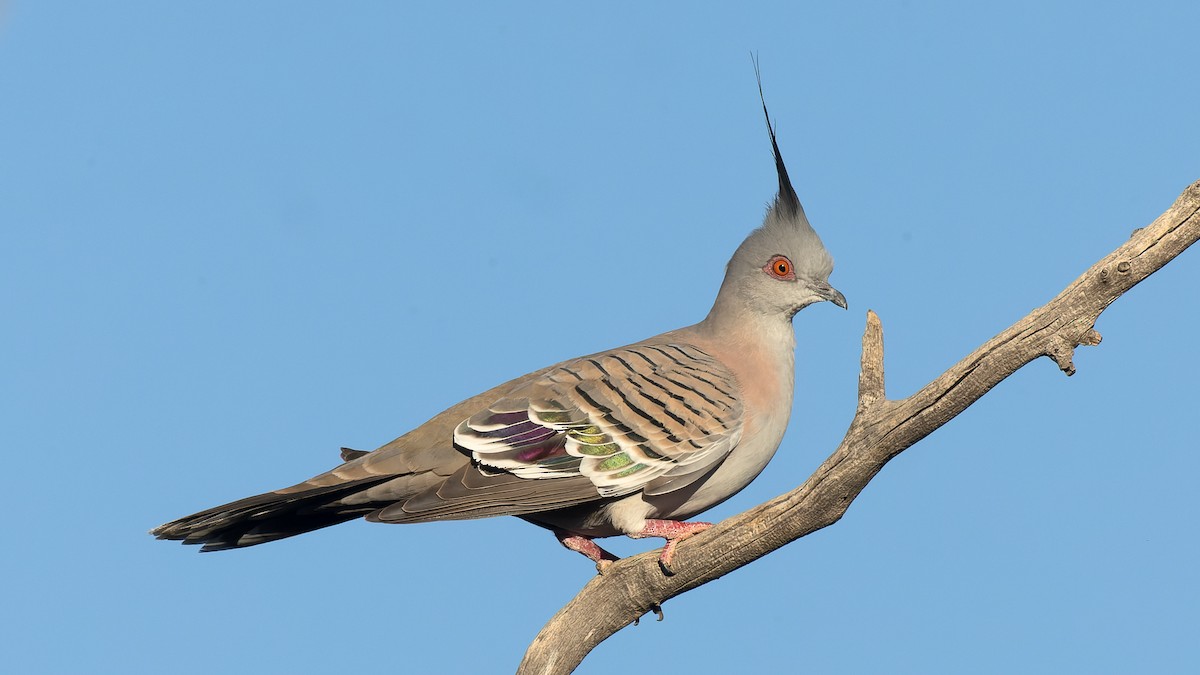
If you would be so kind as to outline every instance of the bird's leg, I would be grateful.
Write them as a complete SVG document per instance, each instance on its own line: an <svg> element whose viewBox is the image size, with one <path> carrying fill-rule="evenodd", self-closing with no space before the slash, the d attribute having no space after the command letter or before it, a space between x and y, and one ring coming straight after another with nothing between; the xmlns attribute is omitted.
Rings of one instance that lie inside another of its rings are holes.
<svg viewBox="0 0 1200 675"><path fill-rule="evenodd" d="M665 539L666 543L660 556L660 564L667 574L672 574L671 565L676 545L681 541L690 537L711 527L713 523L701 522L685 522L666 520L647 519L641 532L628 535L633 538L660 537Z"/></svg>
<svg viewBox="0 0 1200 675"><path fill-rule="evenodd" d="M600 547L591 537L573 534L564 530L554 529L553 532L563 546L573 551L583 554L596 563L597 571L602 575L606 568L620 558Z"/></svg>

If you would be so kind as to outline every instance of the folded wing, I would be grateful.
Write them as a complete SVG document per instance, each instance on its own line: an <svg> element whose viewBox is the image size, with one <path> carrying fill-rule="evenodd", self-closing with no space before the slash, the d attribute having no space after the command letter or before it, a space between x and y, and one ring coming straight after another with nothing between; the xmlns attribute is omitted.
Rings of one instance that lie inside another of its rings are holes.
<svg viewBox="0 0 1200 675"><path fill-rule="evenodd" d="M618 497L642 490L649 494L661 494L689 486L727 456L741 438L743 412L735 379L723 365L696 347L678 344L632 346L563 364L462 422L454 432L454 443L471 454L480 467L497 469L525 479L556 479L579 476L587 477L600 497Z"/></svg>

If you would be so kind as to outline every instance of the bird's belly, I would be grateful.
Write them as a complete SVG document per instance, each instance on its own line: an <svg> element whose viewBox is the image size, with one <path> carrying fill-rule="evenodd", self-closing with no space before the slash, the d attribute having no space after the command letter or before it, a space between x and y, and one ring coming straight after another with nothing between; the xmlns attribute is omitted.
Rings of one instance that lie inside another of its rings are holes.
<svg viewBox="0 0 1200 675"><path fill-rule="evenodd" d="M724 501L744 488L762 472L780 445L790 417L790 391L784 403L768 413L749 420L741 442L710 475L672 492L651 496L639 492L601 503L589 503L566 509L527 516L529 520L577 534L594 537L638 534L644 529L646 519L686 520Z"/></svg>
<svg viewBox="0 0 1200 675"><path fill-rule="evenodd" d="M757 435L753 441L742 443L721 463L713 474L683 500L671 493L653 497L643 497L648 504L655 507L648 517L675 520L685 520L721 503L746 487L762 472L775 453L781 441L786 421L776 434L765 431Z"/></svg>
<svg viewBox="0 0 1200 675"><path fill-rule="evenodd" d="M724 501L748 485L765 467L775 452L782 437L782 430L776 433L758 435L755 442L741 444L716 470L708 479L703 481L693 490L691 486L673 492L652 496L637 493L598 505L586 504L571 508L526 516L528 520L590 537L602 537L637 534L643 530L647 519L686 520Z"/></svg>

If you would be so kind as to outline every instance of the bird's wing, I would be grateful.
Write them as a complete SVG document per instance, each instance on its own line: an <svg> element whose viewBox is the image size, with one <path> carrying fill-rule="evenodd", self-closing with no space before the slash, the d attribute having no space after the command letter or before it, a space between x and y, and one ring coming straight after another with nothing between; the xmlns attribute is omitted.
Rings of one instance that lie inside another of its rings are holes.
<svg viewBox="0 0 1200 675"><path fill-rule="evenodd" d="M724 365L698 348L684 344L643 344L614 350L559 365L460 423L454 433L454 443L469 453L482 470L493 469L524 479L558 479L582 476L590 481L599 497L617 497L641 490L649 494L661 494L689 486L717 465L738 443L742 433L743 409L736 380Z"/></svg>

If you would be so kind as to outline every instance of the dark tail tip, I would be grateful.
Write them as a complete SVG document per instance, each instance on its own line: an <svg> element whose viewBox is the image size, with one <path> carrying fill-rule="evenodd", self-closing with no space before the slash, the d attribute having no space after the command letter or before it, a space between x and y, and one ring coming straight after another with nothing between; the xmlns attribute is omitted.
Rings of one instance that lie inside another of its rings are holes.
<svg viewBox="0 0 1200 675"><path fill-rule="evenodd" d="M380 504L365 503L343 504L343 498L389 480L395 476L377 476L335 485L288 493L265 493L202 511L154 528L150 533L158 539L173 540L192 545L203 544L202 552L216 551L247 547L296 535L337 524L363 516L380 508Z"/></svg>

